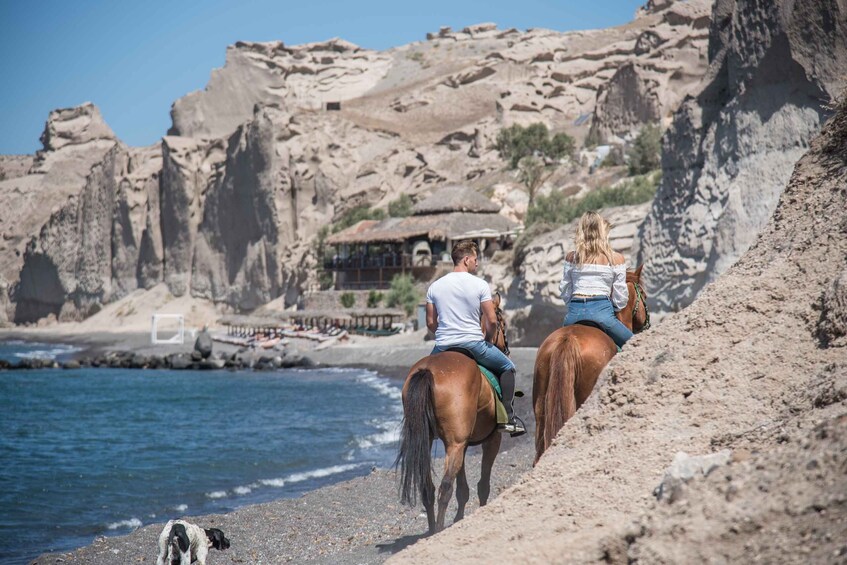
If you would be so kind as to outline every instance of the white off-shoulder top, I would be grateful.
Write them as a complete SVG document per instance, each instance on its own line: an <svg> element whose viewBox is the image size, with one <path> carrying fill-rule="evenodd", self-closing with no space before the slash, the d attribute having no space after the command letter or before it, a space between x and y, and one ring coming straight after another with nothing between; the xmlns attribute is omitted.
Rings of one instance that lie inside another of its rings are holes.
<svg viewBox="0 0 847 565"><path fill-rule="evenodd" d="M566 260L564 263L563 274L559 287L561 297L566 304L570 301L574 294L589 296L609 296L616 312L626 307L629 297L626 282L626 264L617 265L583 264L572 263Z"/></svg>

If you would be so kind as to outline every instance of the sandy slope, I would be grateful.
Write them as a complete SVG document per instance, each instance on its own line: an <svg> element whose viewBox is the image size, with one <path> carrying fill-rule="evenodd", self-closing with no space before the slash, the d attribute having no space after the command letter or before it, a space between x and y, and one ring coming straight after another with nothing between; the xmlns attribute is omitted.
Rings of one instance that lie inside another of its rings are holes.
<svg viewBox="0 0 847 565"><path fill-rule="evenodd" d="M538 563L611 562L679 563L684 562L847 562L847 513L847 374L845 275L847 257L847 115L843 106L796 168L775 215L754 246L729 272L707 289L693 305L640 337L613 361L591 399L568 424L536 468L486 508L436 536L422 541L395 557L391 563L489 562L492 556L506 556L507 561ZM677 451L702 454L732 448L735 461L688 487L675 503L657 503L651 494Z"/></svg>

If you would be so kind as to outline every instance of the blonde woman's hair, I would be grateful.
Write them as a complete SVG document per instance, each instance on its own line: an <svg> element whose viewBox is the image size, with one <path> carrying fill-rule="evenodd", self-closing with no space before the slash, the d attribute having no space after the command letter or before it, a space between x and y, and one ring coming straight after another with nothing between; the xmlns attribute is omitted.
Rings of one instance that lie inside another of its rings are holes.
<svg viewBox="0 0 847 565"><path fill-rule="evenodd" d="M611 229L611 224L597 212L590 211L583 214L579 221L575 239L576 262L580 264L594 262L601 256L607 259L609 265L613 265L613 251L609 239L609 233Z"/></svg>

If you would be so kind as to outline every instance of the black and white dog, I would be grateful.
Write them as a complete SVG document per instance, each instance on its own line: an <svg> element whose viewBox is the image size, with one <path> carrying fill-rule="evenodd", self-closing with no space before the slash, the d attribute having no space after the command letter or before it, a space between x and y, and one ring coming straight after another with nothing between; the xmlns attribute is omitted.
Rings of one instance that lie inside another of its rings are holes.
<svg viewBox="0 0 847 565"><path fill-rule="evenodd" d="M171 520L166 524L161 533L158 541L159 551L157 565L190 565L195 562L199 565L206 565L206 559L209 548L224 550L230 548L230 542L221 530L216 528L206 529L182 520Z"/></svg>

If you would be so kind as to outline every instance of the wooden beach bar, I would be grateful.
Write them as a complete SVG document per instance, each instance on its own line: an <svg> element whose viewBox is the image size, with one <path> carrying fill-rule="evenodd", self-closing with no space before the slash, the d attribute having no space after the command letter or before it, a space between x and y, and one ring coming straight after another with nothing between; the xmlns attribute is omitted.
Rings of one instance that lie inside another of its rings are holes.
<svg viewBox="0 0 847 565"><path fill-rule="evenodd" d="M388 288L392 279L399 274L411 274L415 280L423 282L433 279L440 268L451 268L450 250L456 241L470 238L478 242L484 259L491 256L495 251L511 245L519 228L519 224L499 214L500 206L474 190L460 185L449 185L442 188L413 207L412 215L404 218L388 218L384 220L364 220L327 238L326 243L335 249L335 254L324 262L324 268L334 274L334 289L341 290Z"/></svg>

